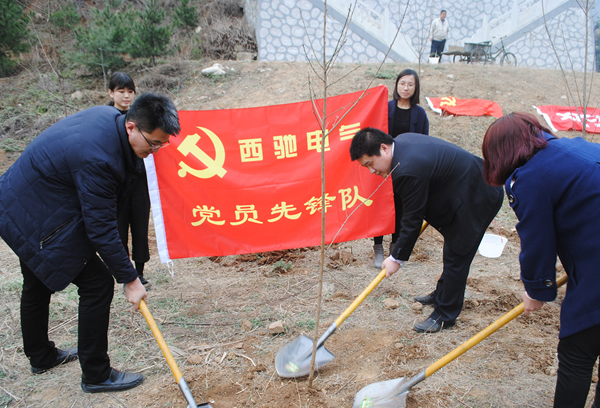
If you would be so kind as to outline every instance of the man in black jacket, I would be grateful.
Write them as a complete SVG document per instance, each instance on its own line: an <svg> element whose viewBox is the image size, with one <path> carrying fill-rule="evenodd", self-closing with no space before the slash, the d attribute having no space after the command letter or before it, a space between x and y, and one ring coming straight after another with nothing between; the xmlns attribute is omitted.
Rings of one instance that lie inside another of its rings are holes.
<svg viewBox="0 0 600 408"><path fill-rule="evenodd" d="M443 271L433 292L425 296L417 296L415 300L427 305L434 305L434 310L427 319L415 325L415 331L429 333L453 326L462 309L467 278L471 264L483 235L500 208L503 200L503 191L501 187L491 187L483 180L482 159L448 142L429 136L410 133L399 135L394 139L379 129L365 128L354 136L350 150L351 159L356 160L373 174L386 177L391 173L394 192L401 221L399 236L389 258L382 263L388 277L395 273L409 257L419 236L422 223L426 221L444 236L443 261Z"/></svg>
<svg viewBox="0 0 600 408"><path fill-rule="evenodd" d="M0 179L0 235L19 257L24 278L21 305L21 322L25 354L29 358L32 372L37 375L58 365L79 358L82 371L81 387L86 392L120 391L135 387L143 381L142 374L119 372L111 367L107 352L109 315L114 289L114 279L125 286L125 297L138 309L141 300L146 298L146 292L120 240L117 225L118 210L129 194L129 186L138 175L142 159L168 145L170 136L178 133L180 129L176 108L168 98L153 94L144 94L137 99L126 116L109 106L90 108L63 119L36 137ZM49 303L52 294L67 287L71 282L78 286L79 302L78 348L63 350L57 348L48 338Z"/></svg>

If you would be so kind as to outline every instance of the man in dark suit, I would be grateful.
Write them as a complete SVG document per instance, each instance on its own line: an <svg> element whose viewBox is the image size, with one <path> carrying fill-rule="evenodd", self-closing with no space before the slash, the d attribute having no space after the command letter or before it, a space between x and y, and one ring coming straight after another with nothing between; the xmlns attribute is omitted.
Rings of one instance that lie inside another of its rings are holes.
<svg viewBox="0 0 600 408"><path fill-rule="evenodd" d="M443 261L443 271L433 292L425 296L419 296L414 299L425 305L434 305L434 310L428 318L414 326L416 331L431 333L453 326L462 309L466 284L470 267L484 233L502 205L503 191L501 187L492 187L483 180L482 159L448 142L429 136L411 133L401 134L394 139L379 129L365 128L357 133L353 139L350 150L351 160L356 160L373 174L385 177L391 174L397 211L401 212L399 236L390 256L383 263L388 278L395 273L409 257L419 236L422 222L426 221L444 236Z"/></svg>

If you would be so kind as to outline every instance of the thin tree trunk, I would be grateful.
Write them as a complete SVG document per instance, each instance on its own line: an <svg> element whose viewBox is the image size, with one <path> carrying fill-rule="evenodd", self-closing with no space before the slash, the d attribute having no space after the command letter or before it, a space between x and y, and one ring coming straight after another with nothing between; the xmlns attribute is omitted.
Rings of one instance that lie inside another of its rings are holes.
<svg viewBox="0 0 600 408"><path fill-rule="evenodd" d="M327 134L326 124L327 118L327 77L328 75L326 49L327 41L326 35L327 21L327 1L325 0L324 5L323 31L322 46L322 63L324 68L322 77L323 87L323 103L321 121L321 217L321 235L320 258L317 303L317 309L315 323L315 341L313 344L313 349L311 361L311 369L308 381L308 386L312 388L313 384L318 334L318 329L320 324L320 320L322 297L322 289L324 270L326 231L326 209L327 205L326 198L325 156L325 145Z"/></svg>

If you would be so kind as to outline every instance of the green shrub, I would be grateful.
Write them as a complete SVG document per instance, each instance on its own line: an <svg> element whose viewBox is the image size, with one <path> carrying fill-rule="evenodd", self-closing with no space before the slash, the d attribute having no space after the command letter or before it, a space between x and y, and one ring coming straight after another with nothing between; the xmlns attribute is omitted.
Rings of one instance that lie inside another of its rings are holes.
<svg viewBox="0 0 600 408"><path fill-rule="evenodd" d="M29 19L25 13L20 3L13 0L0 0L0 77L4 77L10 75L15 72L17 64L14 60L14 55L20 52L25 52L29 50L29 45L28 41L29 35L29 30L27 26Z"/></svg>
<svg viewBox="0 0 600 408"><path fill-rule="evenodd" d="M150 0L146 5L144 11L138 14L139 19L134 25L132 40L130 51L131 56L135 58L140 57L150 59L153 66L156 62L156 57L164 56L170 54L169 45L171 34L171 28L162 25L165 19L165 12L156 4L156 0Z"/></svg>
<svg viewBox="0 0 600 408"><path fill-rule="evenodd" d="M49 22L54 26L62 30L70 30L75 28L79 24L80 20L80 16L74 4L73 3L69 3L61 7L56 11L52 12L49 17Z"/></svg>
<svg viewBox="0 0 600 408"><path fill-rule="evenodd" d="M131 32L131 12L118 10L121 4L121 0L109 0L102 11L95 9L90 10L91 17L87 25L78 27L74 30L78 51L71 55L73 61L85 65L92 73L97 74L118 70L125 66L125 62L122 56L129 48Z"/></svg>

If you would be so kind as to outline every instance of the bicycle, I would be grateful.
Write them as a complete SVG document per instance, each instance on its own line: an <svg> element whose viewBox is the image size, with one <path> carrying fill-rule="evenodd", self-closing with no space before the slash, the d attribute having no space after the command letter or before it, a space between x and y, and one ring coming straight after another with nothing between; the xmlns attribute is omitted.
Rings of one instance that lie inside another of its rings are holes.
<svg viewBox="0 0 600 408"><path fill-rule="evenodd" d="M478 47L473 49L470 57L470 63L479 63L486 64L489 62L495 62L498 58L500 61L500 66L510 66L515 67L517 64L517 60L516 56L512 53L507 51L504 44L502 40L507 36L502 37L493 37L495 38L499 38L501 42L501 46L494 54L491 50L491 41L486 42L490 46L482 47Z"/></svg>

